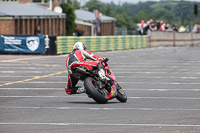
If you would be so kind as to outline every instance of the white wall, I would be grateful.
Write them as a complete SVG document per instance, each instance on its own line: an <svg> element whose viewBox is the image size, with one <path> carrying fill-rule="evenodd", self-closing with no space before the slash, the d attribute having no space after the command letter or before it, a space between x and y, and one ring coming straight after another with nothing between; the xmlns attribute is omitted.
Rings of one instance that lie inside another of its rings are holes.
<svg viewBox="0 0 200 133"><path fill-rule="evenodd" d="M200 34L198 33L186 33L170 32L155 31L150 33L150 37L149 44L150 42L150 47L167 46L200 46Z"/></svg>

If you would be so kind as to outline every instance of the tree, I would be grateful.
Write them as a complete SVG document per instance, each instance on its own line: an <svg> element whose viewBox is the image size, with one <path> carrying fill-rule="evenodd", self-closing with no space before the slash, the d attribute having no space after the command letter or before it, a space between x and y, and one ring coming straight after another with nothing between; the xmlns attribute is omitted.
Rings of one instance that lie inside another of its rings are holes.
<svg viewBox="0 0 200 133"><path fill-rule="evenodd" d="M113 15L112 8L111 6L106 6L108 7L105 7L102 13L108 16L112 16Z"/></svg>
<svg viewBox="0 0 200 133"><path fill-rule="evenodd" d="M146 21L150 19L155 19L153 20L159 19L163 21L172 25L177 22L178 25L185 24L183 25L188 25L188 24L193 26L195 23L199 23L199 17L194 15L194 3L192 2L181 0L182 1L166 0L161 0L161 2L154 2L150 1L146 2L140 2L136 4L124 3L124 4L120 6L113 3L113 2L109 4L107 3L102 3L98 0L90 0L86 5L87 8L91 11L92 11L96 8L98 8L101 13L107 16L113 17L117 19L116 26L119 28L126 28L129 30L134 29L135 25L141 21L141 20L145 20ZM199 7L200 7L200 3L196 3Z"/></svg>
<svg viewBox="0 0 200 133"><path fill-rule="evenodd" d="M80 9L81 6L80 3L76 0L73 1L73 7L74 5L75 9Z"/></svg>
<svg viewBox="0 0 200 133"><path fill-rule="evenodd" d="M89 0L91 1L87 2L85 7L86 7L90 10L88 11L92 11L97 8L100 12L103 6L103 2L102 4L99 0Z"/></svg>
<svg viewBox="0 0 200 133"><path fill-rule="evenodd" d="M63 8L63 13L67 14L66 15L66 35L68 36L72 35L75 29L75 21L76 17L75 13L75 9L72 5L68 3L69 4L63 4L65 3L61 4L62 10Z"/></svg>
<svg viewBox="0 0 200 133"><path fill-rule="evenodd" d="M139 24L141 20L145 20L146 21L152 18L152 17L149 12L145 10L142 10L134 17L137 18L137 22L138 20L137 24L139 21Z"/></svg>
<svg viewBox="0 0 200 133"><path fill-rule="evenodd" d="M155 9L152 13L152 17L155 19L159 19L163 21L168 23L172 23L174 21L174 17L172 13L169 11L163 8L159 8Z"/></svg>

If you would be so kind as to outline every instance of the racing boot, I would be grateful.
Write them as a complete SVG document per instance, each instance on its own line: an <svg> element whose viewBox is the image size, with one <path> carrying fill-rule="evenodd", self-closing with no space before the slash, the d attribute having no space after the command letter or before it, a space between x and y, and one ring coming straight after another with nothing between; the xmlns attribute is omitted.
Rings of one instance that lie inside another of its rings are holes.
<svg viewBox="0 0 200 133"><path fill-rule="evenodd" d="M69 89L65 88L66 93L70 95L73 94L81 94L86 92L84 88L78 87L72 87Z"/></svg>
<svg viewBox="0 0 200 133"><path fill-rule="evenodd" d="M79 94L86 93L86 92L85 88L79 87L77 87L76 94Z"/></svg>

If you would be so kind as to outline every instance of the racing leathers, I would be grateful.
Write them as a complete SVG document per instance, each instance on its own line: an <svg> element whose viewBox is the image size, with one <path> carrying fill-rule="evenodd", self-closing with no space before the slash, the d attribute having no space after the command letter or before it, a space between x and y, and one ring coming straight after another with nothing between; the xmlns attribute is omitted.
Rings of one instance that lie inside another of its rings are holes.
<svg viewBox="0 0 200 133"><path fill-rule="evenodd" d="M72 70L74 67L78 66L82 66L86 67L90 70L93 70L93 67L91 66L97 66L98 64L97 60L102 60L103 58L103 57L95 55L93 55L90 51L86 50L84 50L74 49L72 53L67 56L66 62L66 66L68 70L68 80L67 85L65 89L66 93L69 94L74 94L78 93L78 87L76 87L77 82L78 84L78 79L73 75ZM90 59L94 61L86 61L86 59Z"/></svg>

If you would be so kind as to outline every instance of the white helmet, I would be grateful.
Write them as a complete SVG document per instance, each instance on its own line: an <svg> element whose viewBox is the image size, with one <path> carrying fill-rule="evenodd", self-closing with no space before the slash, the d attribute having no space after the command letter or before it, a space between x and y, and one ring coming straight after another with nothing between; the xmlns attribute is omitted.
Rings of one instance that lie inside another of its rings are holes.
<svg viewBox="0 0 200 133"><path fill-rule="evenodd" d="M76 42L74 45L73 49L81 50L85 50L86 48L85 44L81 42Z"/></svg>

